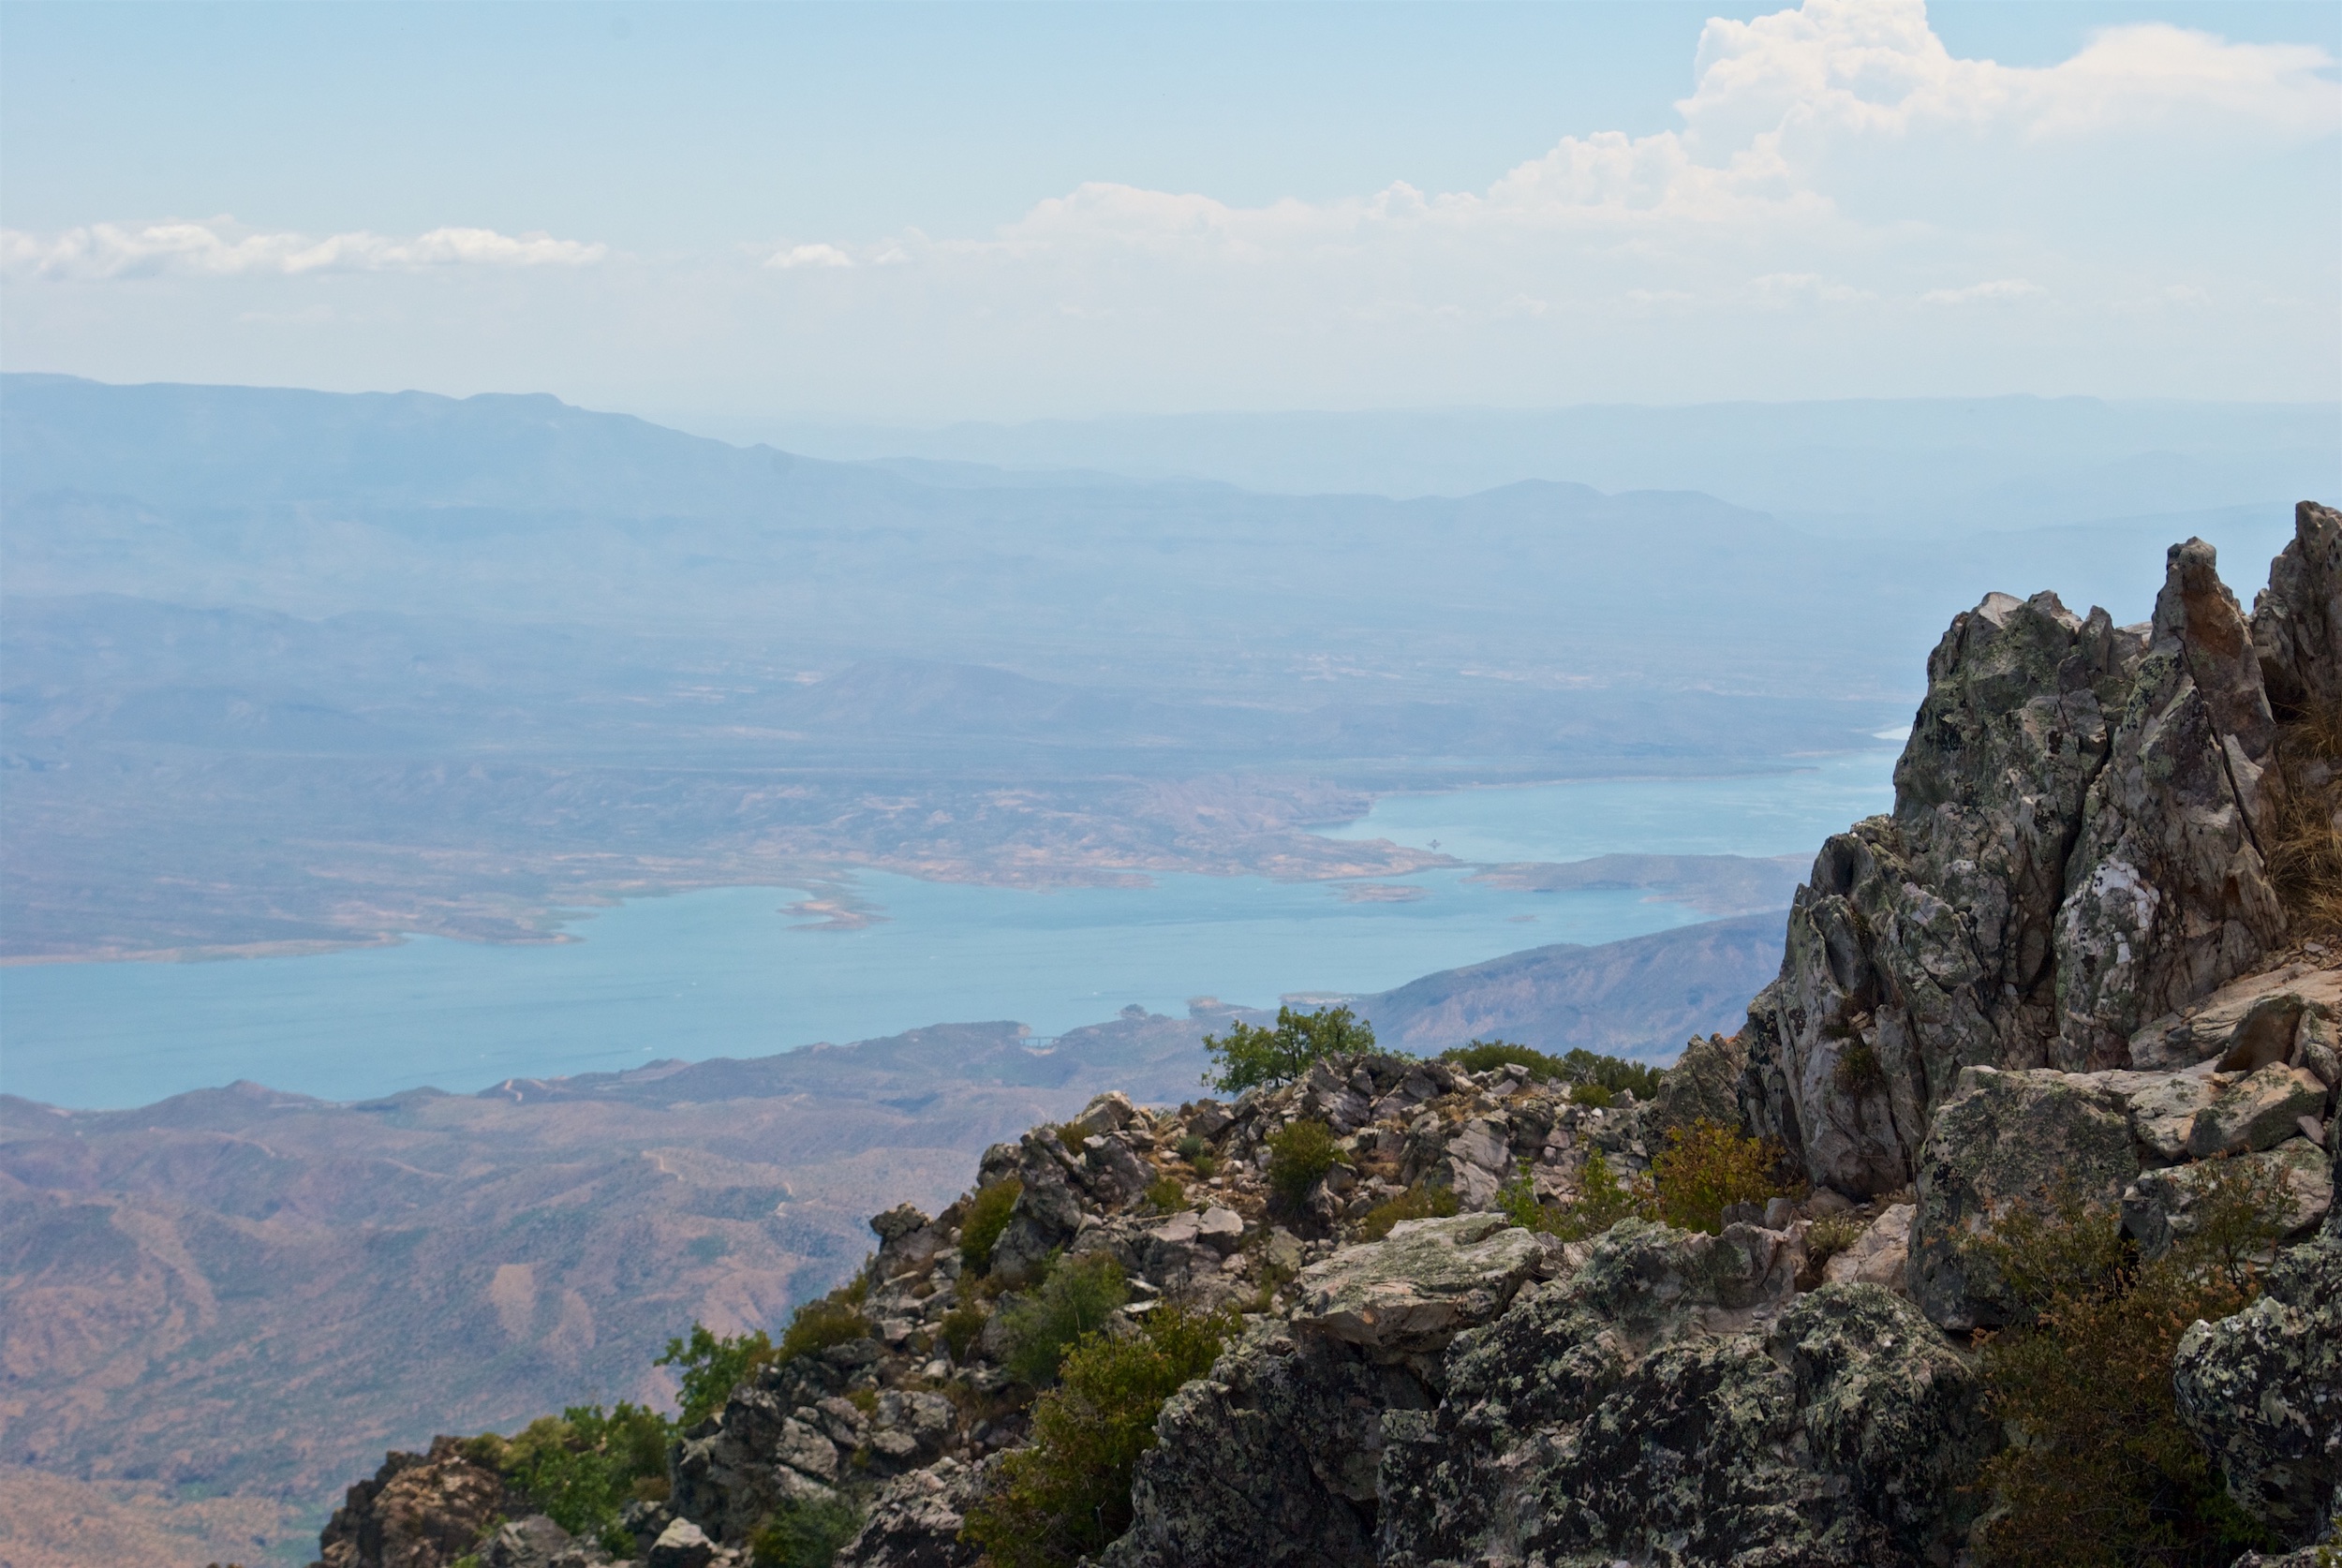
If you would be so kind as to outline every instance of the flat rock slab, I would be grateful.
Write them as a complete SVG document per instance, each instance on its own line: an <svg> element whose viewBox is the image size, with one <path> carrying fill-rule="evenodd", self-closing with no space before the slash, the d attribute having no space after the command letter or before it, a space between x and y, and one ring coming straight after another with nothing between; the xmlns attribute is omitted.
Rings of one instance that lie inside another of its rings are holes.
<svg viewBox="0 0 2342 1568"><path fill-rule="evenodd" d="M2298 1029L2297 1015L2307 1010L2330 1019L2342 1014L2342 969L2296 967L2239 979L2213 992L2189 1008L2156 1020L2131 1037L2128 1051L2133 1067L2144 1070L2169 1070L2225 1057L2233 1050L2253 1051L2260 1034L2277 1026ZM2267 1041L2271 1061L2284 1058L2282 1043Z"/></svg>
<svg viewBox="0 0 2342 1568"><path fill-rule="evenodd" d="M1953 1093L1934 1118L1920 1161L1908 1277L1912 1297L1936 1325L1956 1331L2005 1324L2018 1306L1990 1261L1972 1252L1968 1243L2017 1205L2047 1209L2066 1191L2112 1206L2140 1173L2127 1108L2120 1094L2091 1077L2048 1070L2007 1071L1971 1066L1962 1071Z"/></svg>
<svg viewBox="0 0 2342 1568"><path fill-rule="evenodd" d="M1845 1284L1866 1283L1878 1285L1900 1294L1905 1294L1909 1245L1916 1209L1915 1205L1900 1204L1887 1206L1853 1245L1831 1258L1823 1267L1824 1282Z"/></svg>
<svg viewBox="0 0 2342 1568"><path fill-rule="evenodd" d="M1349 1249L1305 1270L1298 1280L1301 1307L1296 1324L1364 1347L1410 1354L1437 1348L1460 1331L1493 1320L1509 1304L1522 1284L1559 1267L1559 1245L1490 1214L1470 1215L1401 1222L1382 1243Z"/></svg>

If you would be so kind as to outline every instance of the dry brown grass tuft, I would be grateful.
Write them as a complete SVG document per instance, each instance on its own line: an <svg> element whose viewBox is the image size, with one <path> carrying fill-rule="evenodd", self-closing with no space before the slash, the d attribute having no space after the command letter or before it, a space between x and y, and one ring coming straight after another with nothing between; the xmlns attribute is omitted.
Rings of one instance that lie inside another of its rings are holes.
<svg viewBox="0 0 2342 1568"><path fill-rule="evenodd" d="M2271 879L2298 934L2342 935L2342 704L2320 704L2308 708L2280 726L2277 751L2280 793L2267 856Z"/></svg>

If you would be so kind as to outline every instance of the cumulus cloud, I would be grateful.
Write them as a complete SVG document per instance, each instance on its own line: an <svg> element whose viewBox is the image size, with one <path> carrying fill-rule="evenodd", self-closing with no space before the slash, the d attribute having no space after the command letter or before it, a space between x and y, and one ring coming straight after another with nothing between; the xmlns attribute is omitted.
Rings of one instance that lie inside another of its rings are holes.
<svg viewBox="0 0 2342 1568"><path fill-rule="evenodd" d="M1960 288L1929 290L1920 295L1920 303L1934 305L1960 305L1975 303L1999 303L2043 296L2049 291L2042 287L2021 277L1985 281Z"/></svg>
<svg viewBox="0 0 2342 1568"><path fill-rule="evenodd" d="M819 243L801 244L777 252L766 259L765 265L774 269L790 270L804 268L841 269L854 266L853 259L847 251L832 244ZM900 255L899 249L890 249L889 255L880 258L883 262Z"/></svg>
<svg viewBox="0 0 2342 1568"><path fill-rule="evenodd" d="M297 233L242 231L228 219L137 225L96 223L45 236L0 229L0 267L12 275L77 280L154 276L168 274L202 276L406 272L468 266L509 268L588 266L604 259L605 244L557 239L540 233L511 236L488 229L446 227L403 240L362 230L314 238Z"/></svg>

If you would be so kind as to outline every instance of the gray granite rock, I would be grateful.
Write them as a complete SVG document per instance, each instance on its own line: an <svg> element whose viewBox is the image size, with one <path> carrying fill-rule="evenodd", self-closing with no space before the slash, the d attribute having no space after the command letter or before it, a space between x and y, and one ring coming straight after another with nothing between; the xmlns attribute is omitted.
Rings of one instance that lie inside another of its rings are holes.
<svg viewBox="0 0 2342 1568"><path fill-rule="evenodd" d="M1892 1565L1946 1556L1977 1504L1964 1489L1996 1442L1973 1372L1907 1303L1874 1286L1830 1286L1795 1299L1762 1233L1708 1238L1630 1221L1597 1240L1575 1275L1528 1293L1497 1323L1460 1337L1447 1354L1446 1398L1434 1412L1396 1411L1385 1417L1381 1561L1390 1568L1490 1562L1564 1564L1760 1562Z"/></svg>
<svg viewBox="0 0 2342 1568"><path fill-rule="evenodd" d="M1961 1076L1959 1089L1936 1116L1919 1166L1908 1277L1911 1297L1935 1324L1959 1331L2005 1324L2020 1309L1989 1261L1967 1244L2017 1204L2044 1207L2068 1191L2112 1207L2140 1172L2126 1108L2120 1097L2090 1076L2043 1070L2019 1072L1970 1067Z"/></svg>
<svg viewBox="0 0 2342 1568"><path fill-rule="evenodd" d="M2233 1500L2291 1546L2320 1540L2342 1511L2342 1247L2321 1242L2291 1250L2271 1271L2265 1295L2244 1312L2216 1323L2198 1323L2182 1339L2175 1360L2174 1384L2180 1413L2216 1460Z"/></svg>

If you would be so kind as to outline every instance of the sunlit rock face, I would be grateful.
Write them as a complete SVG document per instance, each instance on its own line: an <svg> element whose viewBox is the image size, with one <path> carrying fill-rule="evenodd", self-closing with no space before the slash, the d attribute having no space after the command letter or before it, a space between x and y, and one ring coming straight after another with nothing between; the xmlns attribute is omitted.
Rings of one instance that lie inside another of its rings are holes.
<svg viewBox="0 0 2342 1568"><path fill-rule="evenodd" d="M2262 963L2289 939L2264 852L2284 785L2274 759L2279 717L2342 694L2342 513L2304 502L2295 535L2248 618L2219 579L2212 548L2197 540L2172 547L2152 621L2117 628L2100 609L2079 616L2048 592L2023 601L1996 593L1956 619L1929 659L1929 689L1896 772L1896 808L1829 839L1794 902L1780 976L1754 1000L1740 1042L1742 1112L1761 1132L1779 1137L1813 1181L1858 1197L1897 1191L1914 1178L1932 1122L1967 1067L2095 1072L2133 1066L2132 1040Z"/></svg>

